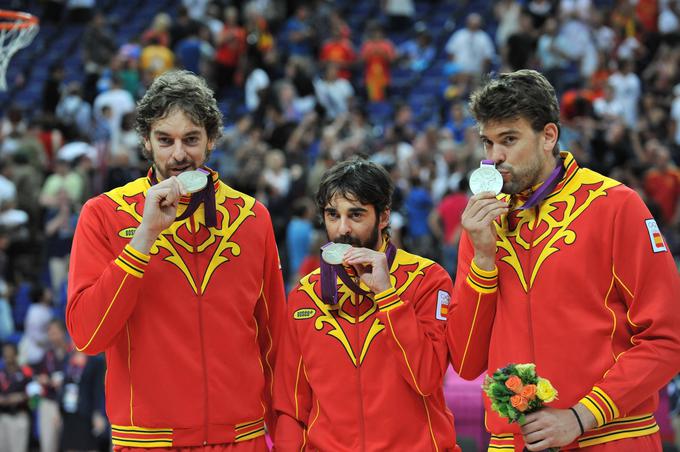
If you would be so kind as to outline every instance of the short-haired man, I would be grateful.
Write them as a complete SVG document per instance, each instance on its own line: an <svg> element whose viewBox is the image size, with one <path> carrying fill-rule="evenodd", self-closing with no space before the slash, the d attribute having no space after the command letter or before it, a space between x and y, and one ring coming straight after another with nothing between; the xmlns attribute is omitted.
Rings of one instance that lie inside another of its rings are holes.
<svg viewBox="0 0 680 452"><path fill-rule="evenodd" d="M137 107L137 125L147 158L154 163L146 176L90 200L83 207L74 238L68 287L67 324L77 350L93 355L105 350L107 361L107 413L111 422L114 447L177 447L214 446L212 450L265 451L264 423L274 426L270 402L272 370L278 327L285 305L283 283L270 216L262 204L220 182L217 173L203 166L221 132L222 118L213 95L204 80L184 70L164 73L155 80ZM205 175L204 188L192 194L177 176L187 171L196 171Z"/></svg>
<svg viewBox="0 0 680 452"><path fill-rule="evenodd" d="M651 214L636 192L616 181L579 166L569 152L559 152L559 110L553 86L537 71L521 70L490 80L471 96L471 110L477 121L487 159L493 160L503 179L502 196L487 191L472 196L462 216L463 225L453 307L448 319L448 336L455 369L465 378L474 378L486 369L490 373L511 363L535 363L538 375L549 379L559 392L559 399L540 411L527 415L524 425L510 424L486 406L486 424L491 433L490 450L543 450L550 447L583 448L600 451L661 451L658 429L653 414L657 406L657 393L680 368L680 279L667 246Z"/></svg>
<svg viewBox="0 0 680 452"><path fill-rule="evenodd" d="M341 451L376 450L457 450L453 420L444 400L442 382L447 366L445 331L446 311L452 289L451 279L442 267L430 260L397 249L390 243L388 231L393 184L387 172L377 164L359 158L338 163L324 174L316 198L329 241L352 245L340 255L341 262L322 263L321 268L303 277L289 296L287 315L275 377L275 409L278 416L276 444L277 451L299 451L304 445L313 450Z"/></svg>

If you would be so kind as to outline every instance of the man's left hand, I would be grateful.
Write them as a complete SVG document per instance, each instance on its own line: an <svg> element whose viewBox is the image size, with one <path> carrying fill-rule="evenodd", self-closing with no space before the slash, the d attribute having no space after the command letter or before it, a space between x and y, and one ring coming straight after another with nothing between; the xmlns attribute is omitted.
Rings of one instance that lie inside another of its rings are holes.
<svg viewBox="0 0 680 452"><path fill-rule="evenodd" d="M574 414L568 409L544 408L539 411L527 415L525 422L521 427L521 432L523 436L526 447L529 451L539 451L553 447L560 447L572 443L580 434L580 428Z"/></svg>
<svg viewBox="0 0 680 452"><path fill-rule="evenodd" d="M385 253L376 251L368 248L352 248L344 254L344 263L353 267L363 283L370 288L373 293L377 294L391 288L389 269L387 263L387 257Z"/></svg>

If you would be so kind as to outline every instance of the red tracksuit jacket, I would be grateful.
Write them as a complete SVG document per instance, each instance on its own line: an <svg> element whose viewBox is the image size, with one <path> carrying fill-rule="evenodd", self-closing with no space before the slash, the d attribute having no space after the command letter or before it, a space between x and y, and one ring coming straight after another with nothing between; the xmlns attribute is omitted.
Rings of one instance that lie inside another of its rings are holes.
<svg viewBox="0 0 680 452"><path fill-rule="evenodd" d="M442 267L429 260L398 250L391 268L392 289L379 294L364 296L355 294L339 281L339 309L331 311L321 298L319 269L306 276L289 295L287 319L277 363L275 383L275 409L279 417L275 446L277 451L321 450L334 452L391 450L436 451L456 450L453 418L445 403L442 388L443 375L448 367L445 332L445 318L452 289L451 279Z"/></svg>
<svg viewBox="0 0 680 452"><path fill-rule="evenodd" d="M636 193L618 182L578 166L570 153L563 153L566 174L552 193L535 208L512 211L495 224L498 232L496 271L483 271L474 265L472 244L466 234L462 237L454 300L448 320L448 338L455 369L465 378L472 379L488 368L489 374L510 363L535 363L538 375L550 379L560 397L549 406L565 408L582 401L598 420L598 428L585 433L572 447L583 447L620 439L652 434L659 429L652 414L657 406L657 393L680 369L680 280L672 257L650 213ZM486 399L486 426L492 434L491 445L500 448L517 443L518 426L507 422L490 409Z"/></svg>
<svg viewBox="0 0 680 452"><path fill-rule="evenodd" d="M275 240L268 212L260 203L220 182L216 173L212 173L217 209L217 227L206 228L202 204L190 218L176 222L158 237L148 256L141 254L127 244L140 223L150 179L146 177L89 200L83 208L74 238L68 288L67 326L77 348L89 354L105 351L107 363L106 391L107 413L112 425L113 445L140 447L171 447L226 443L251 439L264 434L264 420L273 428L270 406L273 362L278 329L285 307L285 296ZM187 207L183 200L178 215Z"/></svg>

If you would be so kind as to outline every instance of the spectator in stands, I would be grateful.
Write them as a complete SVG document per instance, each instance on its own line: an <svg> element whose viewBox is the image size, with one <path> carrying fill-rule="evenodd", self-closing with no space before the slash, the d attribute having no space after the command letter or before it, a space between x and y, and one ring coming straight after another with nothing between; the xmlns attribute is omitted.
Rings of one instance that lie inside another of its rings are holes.
<svg viewBox="0 0 680 452"><path fill-rule="evenodd" d="M511 71L528 68L535 66L534 62L538 36L537 31L533 29L531 18L526 12L522 12L519 18L520 28L507 38L506 45L501 51L504 65L508 67Z"/></svg>
<svg viewBox="0 0 680 452"><path fill-rule="evenodd" d="M118 49L115 38L107 23L106 16L101 12L96 12L85 30L82 40L83 63L86 76L83 89L83 98L88 102L93 102L97 94L96 84L104 70L109 64Z"/></svg>
<svg viewBox="0 0 680 452"><path fill-rule="evenodd" d="M429 226L440 247L439 254L441 258L442 265L447 271L451 277L455 279L458 256L458 246L462 231L461 218L463 212L468 202L468 185L467 178L463 177L460 181L457 187L449 187L450 189L437 206L432 209L428 221Z"/></svg>
<svg viewBox="0 0 680 452"><path fill-rule="evenodd" d="M300 267L303 261L308 254L312 243L315 242L314 237L314 222L315 212L313 202L308 198L304 197L296 200L292 206L292 217L289 222L286 229L286 248L288 260L288 266L287 271L289 276L288 281L288 287L294 286L302 275L300 273Z"/></svg>
<svg viewBox="0 0 680 452"><path fill-rule="evenodd" d="M97 96L94 102L93 109L94 115L101 116L102 109L107 105L110 109L110 116L108 119L111 134L110 143L108 143L108 149L116 149L119 145L121 137L122 121L124 115L135 111L135 101L130 92L124 89L120 77L115 73L111 79L111 87Z"/></svg>
<svg viewBox="0 0 680 452"><path fill-rule="evenodd" d="M154 16L154 17L150 27L142 33L140 41L143 47L144 46L151 44L153 39L158 44L168 47L170 46L170 28L172 24L172 19L168 13L164 12L160 12Z"/></svg>
<svg viewBox="0 0 680 452"><path fill-rule="evenodd" d="M6 341L15 333L15 328L11 305L9 299L9 288L4 279L4 272L0 276L0 344Z"/></svg>
<svg viewBox="0 0 680 452"><path fill-rule="evenodd" d="M461 71L471 75L475 78L479 78L483 74L489 71L495 56L495 51L493 43L489 35L482 27L482 17L476 13L470 13L466 19L466 26L452 34L445 46L445 50L450 59L454 60L460 67Z"/></svg>
<svg viewBox="0 0 680 452"><path fill-rule="evenodd" d="M50 287L35 282L30 292L31 304L28 310L24 324L24 334L19 345L20 357L21 362L34 366L42 360L49 344L48 341L47 331L49 322L54 318L53 308L54 294Z"/></svg>
<svg viewBox="0 0 680 452"><path fill-rule="evenodd" d="M299 4L295 10L294 14L285 24L282 32L283 40L286 44L286 49L289 55L310 58L315 54L314 49L315 45L316 33L311 24L308 5L303 4Z"/></svg>
<svg viewBox="0 0 680 452"><path fill-rule="evenodd" d="M354 95L354 90L351 84L348 80L339 77L339 66L335 63L328 63L325 68L323 78L318 78L314 80L314 86L317 99L320 105L324 107L327 118L334 119L347 113L349 109L349 105Z"/></svg>
<svg viewBox="0 0 680 452"><path fill-rule="evenodd" d="M520 15L522 11L522 7L521 3L515 0L499 0L494 7L494 15L498 23L498 27L496 31L495 42L498 49L502 49L505 45L508 37L520 29ZM532 30L533 28L533 21L532 23Z"/></svg>
<svg viewBox="0 0 680 452"><path fill-rule="evenodd" d="M64 187L57 192L57 206L47 206L45 213L44 227L46 256L53 293L60 294L66 281L71 247L77 221L79 208L69 195Z"/></svg>
<svg viewBox="0 0 680 452"><path fill-rule="evenodd" d="M224 25L215 41L215 77L217 82L218 90L222 91L227 87L234 85L236 80L236 75L244 70L245 63L244 58L246 54L246 29L239 24L238 9L234 6L229 6L225 8L224 17ZM243 78L245 74L241 73L239 77Z"/></svg>
<svg viewBox="0 0 680 452"><path fill-rule="evenodd" d="M449 117L447 121L444 125L451 132L454 143L461 144L465 141L465 134L467 130L475 126L475 122L468 113L465 105L461 100L452 104L449 111Z"/></svg>
<svg viewBox="0 0 680 452"><path fill-rule="evenodd" d="M42 360L35 368L35 378L43 388L37 409L38 413L39 433L41 452L55 452L59 451L62 426L62 417L60 411L60 399L64 386L64 380L72 353L72 347L66 335L66 329L62 319L53 319L48 323L47 332L49 346Z"/></svg>
<svg viewBox="0 0 680 452"><path fill-rule="evenodd" d="M364 66L364 80L369 102L380 102L385 100L387 91L390 84L390 67L396 56L396 51L392 42L384 36L381 26L377 22L373 22L367 26L367 36L362 45L360 52L360 56Z"/></svg>
<svg viewBox="0 0 680 452"><path fill-rule="evenodd" d="M639 76L634 71L635 62L632 60L619 61L618 70L609 77L608 83L612 87L614 94L614 99L622 105L624 110L624 120L626 125L630 128L636 127L638 118L638 105L641 95L641 88Z"/></svg>
<svg viewBox="0 0 680 452"><path fill-rule="evenodd" d="M405 239L404 239L406 247L413 253L427 257L435 257L436 252L433 245L432 236L428 223L428 219L433 208L433 201L428 187L422 182L418 176L410 177L410 189L406 196L404 204L406 212L407 230Z"/></svg>
<svg viewBox="0 0 680 452"><path fill-rule="evenodd" d="M343 31L342 22L336 23L331 22L331 37L323 43L319 55L319 62L324 63L336 63L339 67L338 76L349 81L352 75L352 69L357 59L356 52L352 43L345 31Z"/></svg>
<svg viewBox="0 0 680 452"><path fill-rule="evenodd" d="M42 104L42 109L44 113L54 114L58 103L60 99L63 87L62 86L64 79L64 70L63 63L57 62L50 65L48 77L43 87Z"/></svg>
<svg viewBox="0 0 680 452"><path fill-rule="evenodd" d="M427 30L426 25L422 23L418 23L415 28L416 32L416 36L402 43L397 49L398 58L400 63L414 73L418 74L429 68L433 61L436 53L436 49L432 44L432 38Z"/></svg>
<svg viewBox="0 0 680 452"><path fill-rule="evenodd" d="M673 91L674 97L671 104L671 108L670 115L672 126L671 130L674 130L673 141L674 145L676 149L680 149L680 82L674 86Z"/></svg>
<svg viewBox="0 0 680 452"><path fill-rule="evenodd" d="M644 188L645 192L658 206L661 210L662 215L659 219L661 224L665 226L677 227L680 223L680 171L672 159L668 148L657 141L652 148L653 153L651 162L652 166L644 176Z"/></svg>
<svg viewBox="0 0 680 452"><path fill-rule="evenodd" d="M30 381L32 374L30 368L19 364L16 344L5 342L2 346L2 355L4 363L4 368L0 368L0 450L10 452L28 452L30 425L28 398L26 391L26 387Z"/></svg>
<svg viewBox="0 0 680 452"><path fill-rule="evenodd" d="M104 411L105 403L105 396L104 383L106 368L104 359L102 355L88 356L79 351L74 351L70 356L64 374L64 382L60 398L63 422L63 426L60 449L70 451L85 451L101 450L99 437L106 432L107 422Z"/></svg>
<svg viewBox="0 0 680 452"><path fill-rule="evenodd" d="M198 75L202 75L201 64L203 58L202 47L202 41L199 37L200 25L195 28L189 30L189 34L178 42L176 48L173 49L176 56L176 67L188 70Z"/></svg>
<svg viewBox="0 0 680 452"><path fill-rule="evenodd" d="M197 30L200 24L201 23L191 17L187 8L183 5L178 8L178 9L176 18L171 25L169 30L170 38L170 43L166 46L170 49L176 49L177 43L189 35L192 30Z"/></svg>
<svg viewBox="0 0 680 452"><path fill-rule="evenodd" d="M56 107L56 115L64 126L75 130L79 135L87 137L91 136L93 122L92 115L92 109L91 104L84 100L82 86L78 81L72 81L66 88L64 94Z"/></svg>
<svg viewBox="0 0 680 452"><path fill-rule="evenodd" d="M146 80L151 81L163 73L175 67L175 56L171 49L159 43L157 38L151 38L148 45L144 46L141 53L139 66L142 73L142 77Z"/></svg>

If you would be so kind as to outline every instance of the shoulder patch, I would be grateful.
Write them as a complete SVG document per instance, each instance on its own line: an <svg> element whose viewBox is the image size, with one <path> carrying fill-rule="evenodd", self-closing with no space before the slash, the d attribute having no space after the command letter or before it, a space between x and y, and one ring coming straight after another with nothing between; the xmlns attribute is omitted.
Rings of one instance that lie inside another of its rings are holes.
<svg viewBox="0 0 680 452"><path fill-rule="evenodd" d="M316 314L316 310L313 308L301 308L303 309L299 309L293 313L293 318L297 320L301 320L308 319L312 317Z"/></svg>
<svg viewBox="0 0 680 452"><path fill-rule="evenodd" d="M136 230L136 228L134 227L130 227L119 231L118 235L120 236L120 237L129 239L133 237Z"/></svg>
<svg viewBox="0 0 680 452"><path fill-rule="evenodd" d="M446 321L448 312L448 308L450 301L450 294L443 290L439 290L437 296L437 303L435 317L439 320Z"/></svg>
<svg viewBox="0 0 680 452"><path fill-rule="evenodd" d="M662 235L658 226L654 219L646 219L645 222L649 235L653 252L655 253L664 252L668 250Z"/></svg>

